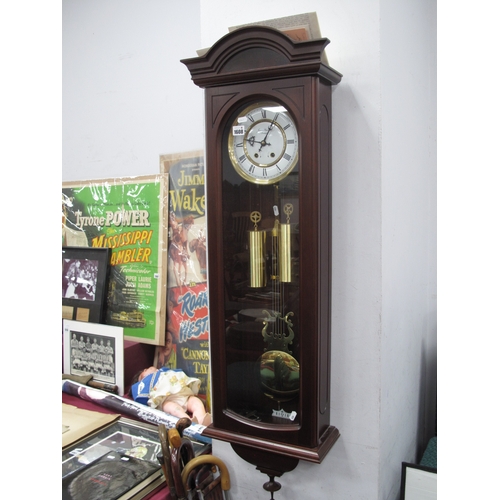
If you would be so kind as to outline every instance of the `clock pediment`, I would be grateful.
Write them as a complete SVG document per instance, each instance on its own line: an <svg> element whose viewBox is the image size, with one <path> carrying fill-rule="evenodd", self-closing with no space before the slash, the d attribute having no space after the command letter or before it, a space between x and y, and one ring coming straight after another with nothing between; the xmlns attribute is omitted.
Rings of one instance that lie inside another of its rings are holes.
<svg viewBox="0 0 500 500"><path fill-rule="evenodd" d="M263 69L278 66L283 66L289 63L289 59L286 55L273 49L265 47L249 47L251 48L246 48L228 57L220 67L220 74L230 73L237 71L241 71L241 68L246 67L249 60L253 61L253 69Z"/></svg>
<svg viewBox="0 0 500 500"><path fill-rule="evenodd" d="M324 49L330 42L327 38L322 38L296 42L280 31L266 26L251 26L238 29L227 34L212 46L204 56L181 60L189 69L194 83L203 88L232 84L236 82L250 82L258 80L291 77L298 75L319 75L335 85L340 82L342 75L322 62L322 53Z"/></svg>

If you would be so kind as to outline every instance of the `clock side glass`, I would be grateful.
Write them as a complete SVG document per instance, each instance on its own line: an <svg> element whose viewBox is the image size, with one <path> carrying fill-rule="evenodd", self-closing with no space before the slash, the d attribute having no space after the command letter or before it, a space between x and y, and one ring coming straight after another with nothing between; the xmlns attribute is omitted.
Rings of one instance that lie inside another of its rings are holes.
<svg viewBox="0 0 500 500"><path fill-rule="evenodd" d="M299 287L299 171L299 135L292 117L281 104L266 101L242 106L229 119L223 135L223 251L225 294L224 307L226 335L225 340L227 388L227 410L244 419L265 424L288 425L299 425L300 374Z"/></svg>

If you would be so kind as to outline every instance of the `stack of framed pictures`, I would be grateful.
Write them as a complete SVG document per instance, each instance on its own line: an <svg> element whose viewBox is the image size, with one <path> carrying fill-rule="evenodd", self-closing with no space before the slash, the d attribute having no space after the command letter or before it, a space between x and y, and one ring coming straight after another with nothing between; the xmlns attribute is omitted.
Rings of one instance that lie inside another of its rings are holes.
<svg viewBox="0 0 500 500"><path fill-rule="evenodd" d="M157 456L162 450L157 426L120 417L122 418L74 443L62 449L62 500L137 500L143 498L155 489L162 488L165 478ZM211 451L210 445L192 440L195 456Z"/></svg>
<svg viewBox="0 0 500 500"><path fill-rule="evenodd" d="M136 422L122 418L116 422L90 435L62 450L62 500L88 500L93 498L103 500L125 500L142 498L148 493L160 486L165 481L157 456L161 449L157 427L149 424Z"/></svg>

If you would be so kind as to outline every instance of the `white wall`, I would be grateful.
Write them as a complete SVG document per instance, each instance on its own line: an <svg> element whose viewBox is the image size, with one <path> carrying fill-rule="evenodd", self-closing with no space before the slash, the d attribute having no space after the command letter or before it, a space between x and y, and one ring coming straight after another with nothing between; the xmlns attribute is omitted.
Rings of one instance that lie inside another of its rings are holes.
<svg viewBox="0 0 500 500"><path fill-rule="evenodd" d="M102 178L110 176L132 176L159 172L159 155L203 148L203 92L192 84L189 72L179 59L192 56L200 45L199 0L184 0L180 2L170 2L162 0L63 0L63 6L63 122L63 180Z"/></svg>
<svg viewBox="0 0 500 500"><path fill-rule="evenodd" d="M331 42L326 50L330 65L345 76L333 93L333 221L332 380L331 421L342 435L321 465L300 463L294 472L283 475L277 498L298 499L324 497L342 500L395 500L398 495L401 460L414 460L423 426L422 408L429 404L423 388L432 386L436 328L435 153L435 4L434 0L399 2L392 0L321 0L299 1L255 0L248 9L224 0L205 0L180 2L116 0L64 0L63 11L63 180L144 174L158 172L158 155L203 147L203 92L194 85L180 59L195 56L197 48L208 47L226 33L228 26L316 10L322 32ZM214 442L214 452L228 462L232 479L232 499L270 497L261 487L267 478L236 455L227 443Z"/></svg>
<svg viewBox="0 0 500 500"><path fill-rule="evenodd" d="M401 456L414 461L416 448L420 457L429 439L435 431L436 391L435 385L436 375L436 179L436 22L435 1L402 2L398 0L381 0L381 136L382 278L381 401L380 456L381 498L394 498L398 486L392 481L400 474Z"/></svg>

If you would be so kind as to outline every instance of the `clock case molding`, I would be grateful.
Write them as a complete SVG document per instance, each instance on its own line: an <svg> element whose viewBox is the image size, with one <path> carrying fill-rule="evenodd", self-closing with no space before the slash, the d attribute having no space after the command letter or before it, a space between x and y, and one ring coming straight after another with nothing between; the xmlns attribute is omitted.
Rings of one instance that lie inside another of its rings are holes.
<svg viewBox="0 0 500 500"><path fill-rule="evenodd" d="M264 472L279 475L294 468L301 459L319 464L340 436L338 429L330 424L331 272L331 233L332 154L331 147L332 125L332 87L340 82L342 75L322 62L322 53L329 41L325 38L296 42L276 29L262 26L251 26L238 29L221 38L203 56L182 60L190 72L194 83L205 90L208 271L210 314L210 339L213 424L205 429L204 435L230 443L238 454ZM222 245L223 196L222 175L224 128L236 110L259 99L280 101L292 114L299 130L301 171L299 183L300 269L300 332L304 332L300 348L300 424L275 425L249 421L227 409L227 389L225 353L224 268Z"/></svg>

